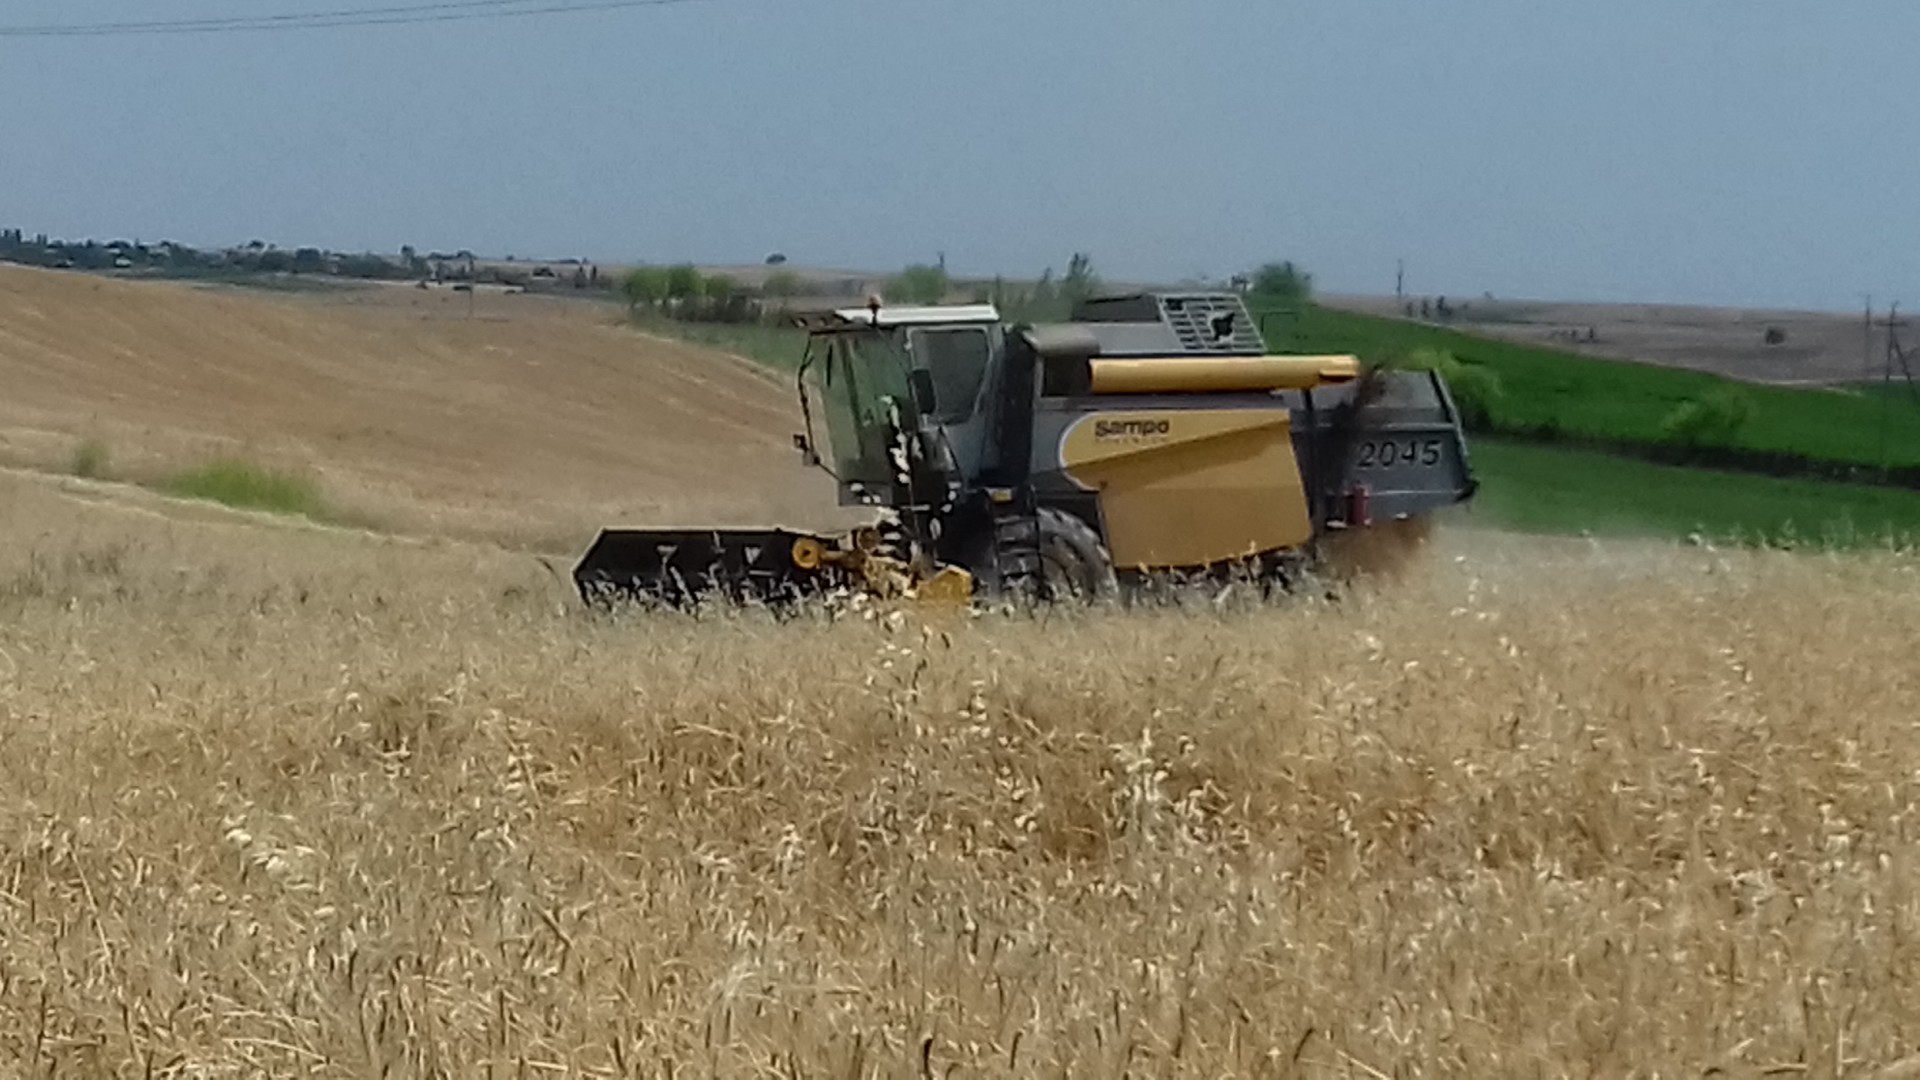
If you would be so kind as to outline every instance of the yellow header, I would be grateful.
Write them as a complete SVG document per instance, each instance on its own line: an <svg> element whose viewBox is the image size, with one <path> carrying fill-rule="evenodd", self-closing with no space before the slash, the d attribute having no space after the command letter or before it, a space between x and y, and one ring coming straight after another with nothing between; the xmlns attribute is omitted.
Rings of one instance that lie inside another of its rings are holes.
<svg viewBox="0 0 1920 1080"><path fill-rule="evenodd" d="M1194 358L1093 359L1090 363L1093 394L1214 393L1306 390L1356 379L1361 375L1361 365L1355 356L1317 356L1215 357Z"/></svg>

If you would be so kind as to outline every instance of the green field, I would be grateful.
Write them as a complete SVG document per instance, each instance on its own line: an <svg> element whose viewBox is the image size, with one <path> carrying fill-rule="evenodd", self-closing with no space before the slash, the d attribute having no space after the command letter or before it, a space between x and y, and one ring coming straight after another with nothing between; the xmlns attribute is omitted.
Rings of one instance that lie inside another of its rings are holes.
<svg viewBox="0 0 1920 1080"><path fill-rule="evenodd" d="M1910 398L1887 399L1849 389L1801 390L1741 384L1711 374L1625 362L1601 360L1412 323L1310 307L1289 317L1274 315L1268 325L1273 347L1289 351L1352 353L1370 361L1387 362L1424 348L1447 350L1464 363L1482 365L1498 374L1504 394L1493 410L1496 425L1505 430L1555 427L1568 434L1634 442L1662 442L1664 422L1679 405L1717 388L1738 385L1754 404L1754 413L1731 444L1744 449L1790 453L1858 465L1895 465L1920 464L1920 407Z"/></svg>
<svg viewBox="0 0 1920 1080"><path fill-rule="evenodd" d="M1533 532L1684 537L1696 533L1714 540L1775 543L1790 539L1806 543L1854 546L1920 538L1920 493L1898 489L1672 467L1608 455L1481 437L1471 444L1472 461L1483 485L1472 506L1472 519L1497 527Z"/></svg>
<svg viewBox="0 0 1920 1080"><path fill-rule="evenodd" d="M1864 395L1875 400L1888 399L1896 404L1920 408L1920 384L1910 384L1900 377L1890 381L1876 380L1876 381L1847 384L1842 389Z"/></svg>
<svg viewBox="0 0 1920 1080"><path fill-rule="evenodd" d="M1392 361L1424 348L1448 350L1465 363L1485 366L1499 374L1502 396L1493 411L1497 425L1505 431L1556 428L1569 435L1655 444L1665 439L1664 424L1677 407L1719 387L1736 386L1754 403L1754 413L1732 443L1737 447L1861 465L1920 465L1920 400L1904 385L1871 385L1805 390L1743 384L1705 373L1587 357L1400 321L1312 307L1291 317L1276 317L1268 324L1273 347L1287 351L1354 353L1369 361ZM777 369L792 370L804 349L804 335L787 327L688 323L648 318L637 323L645 330L745 356Z"/></svg>

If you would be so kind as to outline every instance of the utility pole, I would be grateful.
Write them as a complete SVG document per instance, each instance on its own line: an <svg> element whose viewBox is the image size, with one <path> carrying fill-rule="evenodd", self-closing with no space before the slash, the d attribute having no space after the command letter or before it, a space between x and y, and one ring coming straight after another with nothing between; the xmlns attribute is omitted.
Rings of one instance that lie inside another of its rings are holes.
<svg viewBox="0 0 1920 1080"><path fill-rule="evenodd" d="M1396 282L1396 301L1404 301L1405 261L1402 257L1397 263Z"/></svg>
<svg viewBox="0 0 1920 1080"><path fill-rule="evenodd" d="M1897 341L1897 330L1905 325L1898 317L1898 302L1894 302L1890 307L1886 323L1887 333L1887 345L1882 376L1883 380L1879 439L1882 479L1886 477L1888 470L1890 408L1892 403L1891 382L1895 357L1899 355Z"/></svg>
<svg viewBox="0 0 1920 1080"><path fill-rule="evenodd" d="M1871 378L1872 356L1872 333L1873 329L1872 310L1872 298L1870 293L1865 296L1865 316L1863 330L1863 380Z"/></svg>

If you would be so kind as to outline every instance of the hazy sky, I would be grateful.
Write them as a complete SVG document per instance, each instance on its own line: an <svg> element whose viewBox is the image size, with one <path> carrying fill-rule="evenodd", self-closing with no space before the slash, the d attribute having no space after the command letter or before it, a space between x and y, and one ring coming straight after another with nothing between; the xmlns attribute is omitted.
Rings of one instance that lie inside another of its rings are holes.
<svg viewBox="0 0 1920 1080"><path fill-rule="evenodd" d="M1222 276L1273 257L1304 262L1325 290L1391 292L1396 259L1407 260L1409 290L1455 294L1858 307L1863 293L1920 304L1920 111L1911 107L1920 5L1908 0L1813 4L1783 0L1321 0L715 0L672 7L422 26L196 36L0 40L0 223L61 235L393 249L402 244L531 256L756 262L775 249L802 263L887 269L943 251L957 272L1033 272L1084 248L1110 277ZM387 0L4 0L0 25L387 6Z"/></svg>

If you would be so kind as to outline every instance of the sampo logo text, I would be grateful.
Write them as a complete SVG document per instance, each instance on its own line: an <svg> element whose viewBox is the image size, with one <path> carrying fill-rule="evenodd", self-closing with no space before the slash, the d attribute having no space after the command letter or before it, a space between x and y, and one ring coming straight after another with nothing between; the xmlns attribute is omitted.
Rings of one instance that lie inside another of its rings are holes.
<svg viewBox="0 0 1920 1080"><path fill-rule="evenodd" d="M1130 419L1126 420L1097 420L1094 429L1095 437L1100 439L1123 438L1146 438L1170 434L1171 425L1168 419Z"/></svg>

